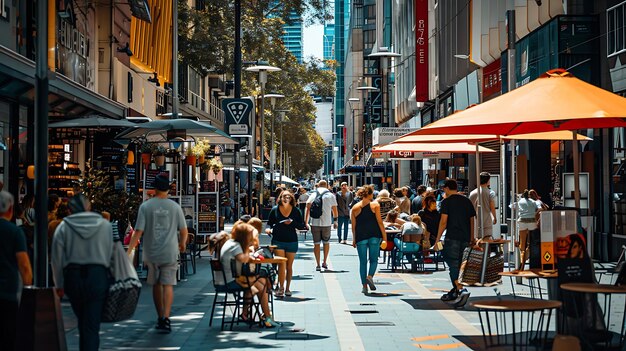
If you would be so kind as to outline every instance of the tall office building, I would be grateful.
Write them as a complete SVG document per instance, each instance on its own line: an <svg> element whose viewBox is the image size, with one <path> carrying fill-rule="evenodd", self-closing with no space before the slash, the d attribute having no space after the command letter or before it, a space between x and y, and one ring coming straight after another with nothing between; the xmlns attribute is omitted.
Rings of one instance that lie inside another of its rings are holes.
<svg viewBox="0 0 626 351"><path fill-rule="evenodd" d="M292 12L289 17L291 24L284 24L284 30L283 39L285 47L296 57L298 63L302 63L303 55L303 22L302 17Z"/></svg>
<svg viewBox="0 0 626 351"><path fill-rule="evenodd" d="M335 40L334 42L335 34L335 23L324 23L323 47L323 61L331 60L335 60Z"/></svg>

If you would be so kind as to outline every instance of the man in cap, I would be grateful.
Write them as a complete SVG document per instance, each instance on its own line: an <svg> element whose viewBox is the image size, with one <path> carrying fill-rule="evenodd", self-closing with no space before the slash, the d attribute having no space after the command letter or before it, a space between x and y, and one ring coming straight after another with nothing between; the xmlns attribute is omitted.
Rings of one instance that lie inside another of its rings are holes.
<svg viewBox="0 0 626 351"><path fill-rule="evenodd" d="M16 336L16 329L18 310L18 292L19 282L18 273L21 277L24 285L32 285L32 271L29 258L27 253L26 240L25 236L21 229L11 222L13 216L14 202L13 195L6 191L0 191L0 236L2 244L0 247L0 312L0 338L4 347L9 350L13 350Z"/></svg>
<svg viewBox="0 0 626 351"><path fill-rule="evenodd" d="M178 203L167 198L170 187L169 179L167 174L163 173L156 176L153 184L156 191L155 196L142 204L139 209L134 233L130 241L128 249L129 255L133 250L141 237L145 232L144 245L144 261L148 267L148 275L147 280L148 284L153 285L153 298L158 316L156 329L171 332L170 312L173 301L173 287L176 283L176 274L178 267L177 260L179 252L184 252L188 233L183 211Z"/></svg>

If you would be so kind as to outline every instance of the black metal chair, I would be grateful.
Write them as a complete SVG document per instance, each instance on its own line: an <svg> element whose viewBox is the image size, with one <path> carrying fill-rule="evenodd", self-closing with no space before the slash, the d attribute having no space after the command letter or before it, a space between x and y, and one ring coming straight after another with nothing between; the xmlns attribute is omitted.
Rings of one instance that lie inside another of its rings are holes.
<svg viewBox="0 0 626 351"><path fill-rule="evenodd" d="M220 284L216 283L216 277L220 277L223 282L227 282L226 277L221 261L219 259L215 260L211 260L210 263L215 291L211 312L209 326L212 326L212 323L216 306L219 305L222 307L222 319L221 330L224 330L225 324L230 324L230 330L232 330L234 324L239 322L238 319L240 309L243 304L243 295L245 291L245 287L238 287L234 289L230 289L224 284ZM226 320L226 311L228 307L234 308L231 320L229 321Z"/></svg>

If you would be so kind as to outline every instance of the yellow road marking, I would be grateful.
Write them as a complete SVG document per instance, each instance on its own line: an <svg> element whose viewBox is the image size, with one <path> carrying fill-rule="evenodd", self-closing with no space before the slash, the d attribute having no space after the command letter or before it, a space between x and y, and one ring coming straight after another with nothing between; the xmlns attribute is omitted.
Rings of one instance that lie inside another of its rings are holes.
<svg viewBox="0 0 626 351"><path fill-rule="evenodd" d="M448 338L449 338L449 335L443 334L441 335L432 335L421 337L417 337L410 339L413 341L417 341L415 342L434 340Z"/></svg>

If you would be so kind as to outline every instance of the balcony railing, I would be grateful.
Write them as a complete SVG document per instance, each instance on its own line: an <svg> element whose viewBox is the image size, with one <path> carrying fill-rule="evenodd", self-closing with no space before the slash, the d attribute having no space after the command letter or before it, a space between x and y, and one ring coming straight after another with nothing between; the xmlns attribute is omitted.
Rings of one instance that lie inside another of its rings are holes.
<svg viewBox="0 0 626 351"><path fill-rule="evenodd" d="M189 98L188 103L195 108L209 114L209 116L219 122L224 123L224 111L217 106L208 101L192 91L188 90L188 96Z"/></svg>

